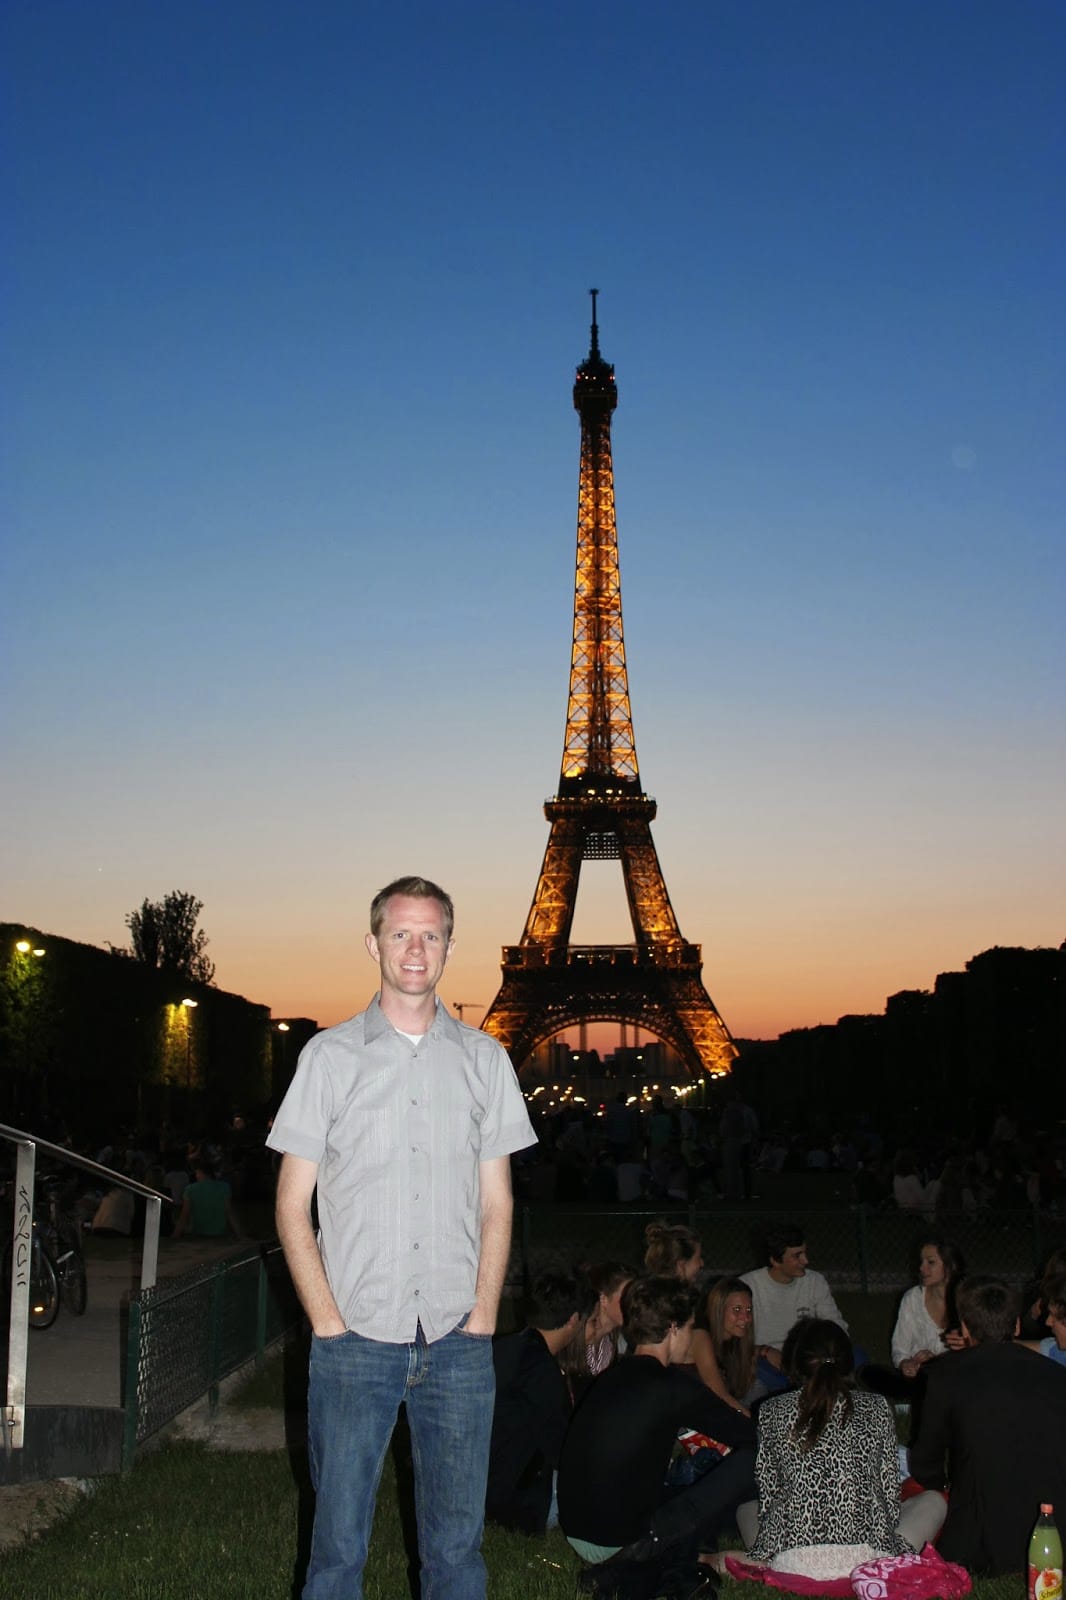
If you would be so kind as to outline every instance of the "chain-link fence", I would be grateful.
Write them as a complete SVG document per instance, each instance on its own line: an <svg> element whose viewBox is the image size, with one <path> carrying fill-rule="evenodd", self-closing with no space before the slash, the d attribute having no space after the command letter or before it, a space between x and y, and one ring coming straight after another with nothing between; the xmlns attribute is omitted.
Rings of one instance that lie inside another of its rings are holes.
<svg viewBox="0 0 1066 1600"><path fill-rule="evenodd" d="M128 1332L123 1463L128 1466L138 1445L207 1393L216 1400L219 1381L254 1357L260 1361L267 1346L300 1320L301 1312L279 1245L273 1245L210 1264L141 1292L131 1300Z"/></svg>
<svg viewBox="0 0 1066 1600"><path fill-rule="evenodd" d="M873 1292L895 1290L915 1281L917 1245L934 1235L950 1240L962 1251L968 1272L991 1272L1018 1284L1035 1275L1049 1251L1066 1248L1066 1215L1036 1211L952 1214L928 1219L919 1214L861 1206L831 1209L806 1208L796 1217L805 1231L810 1263L841 1291ZM543 1263L618 1260L640 1267L644 1259L646 1224L664 1217L664 1212L617 1208L608 1210L546 1205L520 1208L510 1278L526 1282ZM666 1221L686 1223L701 1236L706 1275L732 1274L766 1264L765 1230L780 1214L748 1209L696 1209L666 1213Z"/></svg>

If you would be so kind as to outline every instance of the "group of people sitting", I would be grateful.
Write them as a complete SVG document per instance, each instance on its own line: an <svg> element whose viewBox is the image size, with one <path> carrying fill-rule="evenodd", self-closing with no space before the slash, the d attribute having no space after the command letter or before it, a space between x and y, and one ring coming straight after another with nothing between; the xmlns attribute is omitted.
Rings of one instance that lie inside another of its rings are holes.
<svg viewBox="0 0 1066 1600"><path fill-rule="evenodd" d="M904 1296L892 1343L893 1368L874 1368L854 1346L826 1279L809 1267L802 1228L783 1225L768 1240L765 1267L705 1285L699 1237L686 1227L652 1224L643 1272L616 1261L577 1271L544 1272L533 1282L525 1330L496 1339L497 1396L486 1511L490 1519L526 1532L542 1532L556 1520L585 1564L581 1583L595 1594L629 1600L714 1593L721 1537L744 1543L745 1576L773 1571L829 1583L874 1557L902 1555L937 1539L941 1556L976 1571L1018 1571L1040 1502L1066 1503L1066 1263L1058 1260L1025 1311L1045 1321L1051 1338L1019 1341L1021 1299L1005 1282L985 1276L960 1277L961 1261L943 1240L926 1240L920 1252L919 1283ZM902 1471L894 1400L907 1397L921 1415Z"/></svg>

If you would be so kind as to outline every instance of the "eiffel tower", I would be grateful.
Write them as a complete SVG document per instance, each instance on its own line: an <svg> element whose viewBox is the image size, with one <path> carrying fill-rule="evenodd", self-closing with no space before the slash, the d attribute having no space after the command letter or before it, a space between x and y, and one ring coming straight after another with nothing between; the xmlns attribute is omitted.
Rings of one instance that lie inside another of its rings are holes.
<svg viewBox="0 0 1066 1600"><path fill-rule="evenodd" d="M624 645L610 431L617 395L614 371L600 354L596 307L597 290L592 290L591 342L587 359L577 368L573 399L581 420L575 600L568 711L558 792L543 807L551 828L535 893L520 944L502 947L502 985L480 1026L502 1042L518 1071L539 1043L569 1026L596 1019L641 1027L672 1046L694 1078L726 1074L738 1052L702 981L701 948L683 939L667 891L650 830L658 806L641 787L632 725ZM620 859L634 938L633 944L576 946L569 942L582 861Z"/></svg>

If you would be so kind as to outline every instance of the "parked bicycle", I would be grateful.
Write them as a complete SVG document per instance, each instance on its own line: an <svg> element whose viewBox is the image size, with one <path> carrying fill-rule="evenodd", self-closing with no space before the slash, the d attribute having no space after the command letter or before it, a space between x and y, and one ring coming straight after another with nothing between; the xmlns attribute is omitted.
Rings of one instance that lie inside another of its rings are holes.
<svg viewBox="0 0 1066 1600"><path fill-rule="evenodd" d="M80 1232L76 1218L64 1207L64 1181L55 1175L41 1175L38 1180L30 1232L28 1265L30 1285L29 1326L36 1329L47 1329L56 1321L61 1303L72 1315L81 1316L87 1308L87 1277ZM9 1297L12 1278L13 1244L9 1233L3 1256L3 1278L5 1298Z"/></svg>
<svg viewBox="0 0 1066 1600"><path fill-rule="evenodd" d="M80 1225L69 1207L73 1187L58 1176L48 1175L41 1178L39 1186L44 1193L38 1203L38 1213L43 1209L44 1215L38 1218L44 1248L50 1255L56 1269L62 1305L71 1315L82 1316L87 1308L87 1277Z"/></svg>

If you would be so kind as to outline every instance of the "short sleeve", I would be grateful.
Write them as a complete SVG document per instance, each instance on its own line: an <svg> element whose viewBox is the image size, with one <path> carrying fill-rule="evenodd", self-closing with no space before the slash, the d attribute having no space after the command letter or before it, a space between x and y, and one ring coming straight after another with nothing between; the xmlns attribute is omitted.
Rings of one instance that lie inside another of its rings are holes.
<svg viewBox="0 0 1066 1600"><path fill-rule="evenodd" d="M266 1142L269 1148L319 1163L324 1153L327 1134L331 1119L332 1097L325 1052L318 1035L308 1043L301 1052L293 1079L280 1107Z"/></svg>
<svg viewBox="0 0 1066 1600"><path fill-rule="evenodd" d="M497 1041L485 1034L483 1046L479 1040L479 1049L488 1049L489 1057L486 1063L488 1091L481 1129L480 1161L489 1161L526 1149L537 1142L517 1078L509 1058Z"/></svg>

